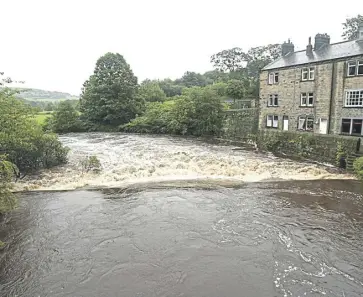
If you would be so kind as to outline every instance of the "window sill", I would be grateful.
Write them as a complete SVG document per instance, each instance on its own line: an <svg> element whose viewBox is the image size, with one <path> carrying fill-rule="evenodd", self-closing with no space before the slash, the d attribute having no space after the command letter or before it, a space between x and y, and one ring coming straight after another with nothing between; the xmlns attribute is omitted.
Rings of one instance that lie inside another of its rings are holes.
<svg viewBox="0 0 363 297"><path fill-rule="evenodd" d="M312 108L315 106L313 105L301 105L298 107L303 108Z"/></svg>
<svg viewBox="0 0 363 297"><path fill-rule="evenodd" d="M278 127L272 127L266 126L267 129L278 129Z"/></svg>
<svg viewBox="0 0 363 297"><path fill-rule="evenodd" d="M315 80L316 79L306 80L300 79L300 82L314 82Z"/></svg>
<svg viewBox="0 0 363 297"><path fill-rule="evenodd" d="M363 108L363 106L343 106L343 108L351 109L354 108L352 109L356 108L361 109Z"/></svg>
<svg viewBox="0 0 363 297"><path fill-rule="evenodd" d="M305 132L312 133L315 131L311 130L307 130L297 129L298 132Z"/></svg>
<svg viewBox="0 0 363 297"><path fill-rule="evenodd" d="M267 105L267 107L279 107L279 105Z"/></svg>

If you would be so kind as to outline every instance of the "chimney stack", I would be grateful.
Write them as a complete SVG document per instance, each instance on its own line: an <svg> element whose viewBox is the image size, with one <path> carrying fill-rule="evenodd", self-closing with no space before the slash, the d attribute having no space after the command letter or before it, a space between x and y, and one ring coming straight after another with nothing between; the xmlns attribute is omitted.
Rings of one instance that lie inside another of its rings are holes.
<svg viewBox="0 0 363 297"><path fill-rule="evenodd" d="M293 53L294 51L294 45L290 40L289 38L288 41L289 42L284 42L281 46L281 52L282 56L285 56L289 54L289 53Z"/></svg>
<svg viewBox="0 0 363 297"><path fill-rule="evenodd" d="M308 55L312 55L313 53L313 47L311 43L311 37L309 37L309 42L306 49L306 54Z"/></svg>
<svg viewBox="0 0 363 297"><path fill-rule="evenodd" d="M321 49L325 47L330 44L330 36L326 33L322 34L318 33L317 35L316 33L315 39L314 50L316 51Z"/></svg>

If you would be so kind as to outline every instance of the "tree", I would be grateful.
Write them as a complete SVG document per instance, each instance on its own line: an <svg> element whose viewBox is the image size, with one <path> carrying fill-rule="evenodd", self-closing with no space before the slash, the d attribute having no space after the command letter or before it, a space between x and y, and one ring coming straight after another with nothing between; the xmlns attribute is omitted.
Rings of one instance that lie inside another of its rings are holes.
<svg viewBox="0 0 363 297"><path fill-rule="evenodd" d="M359 24L363 23L363 15L358 14L357 17L348 18L345 20L347 21L342 24L343 26L343 32L342 37L346 40L354 40L358 38L359 36Z"/></svg>
<svg viewBox="0 0 363 297"><path fill-rule="evenodd" d="M227 96L228 96L234 99L243 99L246 93L245 85L244 81L240 80L230 80L227 84L226 92Z"/></svg>
<svg viewBox="0 0 363 297"><path fill-rule="evenodd" d="M166 100L166 95L164 91L162 90L157 81L155 81L145 80L141 85L139 92L141 97L147 102L162 102Z"/></svg>
<svg viewBox="0 0 363 297"><path fill-rule="evenodd" d="M142 109L144 102L137 94L138 90L137 78L133 73L130 67L121 54L108 53L98 59L93 75L84 83L80 101L80 106L84 119L92 123L115 126L128 122L136 116Z"/></svg>
<svg viewBox="0 0 363 297"><path fill-rule="evenodd" d="M181 95L183 90L184 86L176 84L173 80L169 79L163 79L165 80L158 81L158 83L162 90L163 90L167 97L172 97Z"/></svg>
<svg viewBox="0 0 363 297"><path fill-rule="evenodd" d="M236 47L231 49L230 49L219 52L211 57L211 62L213 65L213 67L222 72L230 71L228 72L236 71L243 68L246 61L246 55L241 48Z"/></svg>
<svg viewBox="0 0 363 297"><path fill-rule="evenodd" d="M175 83L178 84L182 85L189 88L192 87L196 86L203 87L207 85L207 81L205 77L202 74L188 71L184 73L184 75L179 79L175 80Z"/></svg>
<svg viewBox="0 0 363 297"><path fill-rule="evenodd" d="M68 100L59 103L56 109L49 120L48 124L53 132L60 133L74 132L78 132L81 130L78 112L75 109L72 103Z"/></svg>
<svg viewBox="0 0 363 297"><path fill-rule="evenodd" d="M42 131L42 127L35 121L32 108L16 98L14 90L6 88L0 91L0 153L6 156L6 160L16 165L20 172L23 174L42 168L49 168L66 162L68 150L62 146L56 135L50 134L46 134Z"/></svg>

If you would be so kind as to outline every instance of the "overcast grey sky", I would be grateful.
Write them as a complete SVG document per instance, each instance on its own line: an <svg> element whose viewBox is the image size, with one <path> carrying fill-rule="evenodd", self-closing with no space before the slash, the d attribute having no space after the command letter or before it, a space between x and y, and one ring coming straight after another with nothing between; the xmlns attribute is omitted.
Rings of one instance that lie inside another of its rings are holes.
<svg viewBox="0 0 363 297"><path fill-rule="evenodd" d="M333 42L341 41L342 23L347 17L351 17L363 12L362 0L344 0L336 3L314 0L293 1L289 0L252 1L232 0L215 1L187 0L180 1L168 0L38 0L0 0L1 37L0 58L0 70L14 78L26 81L26 86L68 92L78 95L83 83L92 72L97 59L107 52L118 52L123 55L140 81L146 78L175 78L180 76L186 71L204 72L212 68L209 60L211 55L221 50L238 46L245 50L251 47L273 43L279 43L290 38L295 44L296 50L305 48L309 36L313 36L317 33L329 33Z"/></svg>

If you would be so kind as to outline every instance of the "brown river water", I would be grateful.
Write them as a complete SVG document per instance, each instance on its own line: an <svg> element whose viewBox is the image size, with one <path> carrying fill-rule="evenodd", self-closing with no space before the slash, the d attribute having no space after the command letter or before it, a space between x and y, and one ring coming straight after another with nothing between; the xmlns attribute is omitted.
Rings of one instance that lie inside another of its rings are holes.
<svg viewBox="0 0 363 297"><path fill-rule="evenodd" d="M179 138L95 133L62 136L62 141L71 148L69 165L45 172L36 177L29 177L16 187L20 190L30 190L19 194L19 208L0 220L0 239L7 244L0 252L0 296L219 296L363 296L363 185L348 175L340 174L336 169L309 163L302 163L242 150L234 150L234 147L203 143L196 140ZM101 174L84 173L80 172L79 161L87 155L97 155L103 166Z"/></svg>

